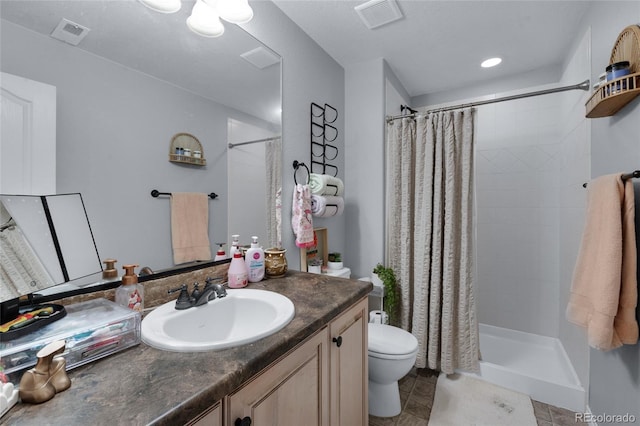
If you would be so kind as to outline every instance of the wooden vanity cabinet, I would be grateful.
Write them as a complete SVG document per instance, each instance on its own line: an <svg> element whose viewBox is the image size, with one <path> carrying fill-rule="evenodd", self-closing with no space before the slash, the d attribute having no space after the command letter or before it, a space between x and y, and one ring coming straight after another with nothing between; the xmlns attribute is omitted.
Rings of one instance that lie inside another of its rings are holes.
<svg viewBox="0 0 640 426"><path fill-rule="evenodd" d="M218 400L210 409L188 423L187 426L223 426L223 421L222 402Z"/></svg>
<svg viewBox="0 0 640 426"><path fill-rule="evenodd" d="M368 421L368 343L367 338L368 324L367 317L368 307L366 299L355 305L332 322L329 327L331 343L330 360L330 417L332 426L347 426L366 425Z"/></svg>
<svg viewBox="0 0 640 426"><path fill-rule="evenodd" d="M366 425L368 421L367 331L366 326L367 300L363 299L305 341L279 361L256 376L224 399L224 424L234 426L237 420L249 417L252 425L264 426L268 425L347 426Z"/></svg>

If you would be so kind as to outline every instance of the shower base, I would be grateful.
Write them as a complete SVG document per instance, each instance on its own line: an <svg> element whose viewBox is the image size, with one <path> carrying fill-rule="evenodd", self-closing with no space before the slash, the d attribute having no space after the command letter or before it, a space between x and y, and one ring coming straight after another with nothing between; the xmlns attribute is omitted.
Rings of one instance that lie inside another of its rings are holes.
<svg viewBox="0 0 640 426"><path fill-rule="evenodd" d="M560 341L557 339L484 324L480 324L480 348L483 359L480 363L480 374L459 372L478 377L488 382L528 395L535 400L577 412L585 412L586 395Z"/></svg>

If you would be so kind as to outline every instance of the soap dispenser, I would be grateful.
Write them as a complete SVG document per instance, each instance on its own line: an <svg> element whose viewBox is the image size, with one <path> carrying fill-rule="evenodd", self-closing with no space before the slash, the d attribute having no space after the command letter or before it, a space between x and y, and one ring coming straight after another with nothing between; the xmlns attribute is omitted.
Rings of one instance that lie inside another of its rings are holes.
<svg viewBox="0 0 640 426"><path fill-rule="evenodd" d="M245 262L247 269L249 282L260 282L264 277L265 272L264 253L263 249L258 244L258 236L252 236L252 240L251 247L247 251L245 255Z"/></svg>
<svg viewBox="0 0 640 426"><path fill-rule="evenodd" d="M239 236L238 234L234 234L233 236L232 234L232 242L229 255L233 260L234 255L236 250L240 251L239 242Z"/></svg>
<svg viewBox="0 0 640 426"><path fill-rule="evenodd" d="M139 265L132 264L130 265L124 265L125 274L122 278L122 284L116 291L115 300L117 304L142 313L144 306L144 289L142 285L138 283L138 278L135 272L135 268Z"/></svg>
<svg viewBox="0 0 640 426"><path fill-rule="evenodd" d="M103 269L102 278L105 279L109 279L116 278L118 275L117 269L115 268L115 264L117 260L109 258L110 259L106 259L102 262L106 265L104 271Z"/></svg>
<svg viewBox="0 0 640 426"><path fill-rule="evenodd" d="M228 284L229 288L241 288L246 287L248 279L248 273L246 265L242 257L242 255L239 249L235 249L233 252L233 257L228 269Z"/></svg>
<svg viewBox="0 0 640 426"><path fill-rule="evenodd" d="M219 247L218 248L215 256L214 261L218 261L227 259L227 257L223 246L224 246L225 243L217 243Z"/></svg>

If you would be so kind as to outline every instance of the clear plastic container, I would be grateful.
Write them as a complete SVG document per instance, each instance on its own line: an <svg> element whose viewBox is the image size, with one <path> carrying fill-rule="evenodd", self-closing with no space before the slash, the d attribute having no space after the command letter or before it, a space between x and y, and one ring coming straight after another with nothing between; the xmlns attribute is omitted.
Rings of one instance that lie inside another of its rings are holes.
<svg viewBox="0 0 640 426"><path fill-rule="evenodd" d="M0 361L5 373L14 381L19 381L19 373L35 365L37 360L36 354L42 348L53 341L65 340L66 346L64 354L68 370L139 344L141 340L141 333L140 329L141 319L140 313L131 310L120 306L106 299L97 299L65 306L67 313L65 317L29 334L16 339L5 342L0 342Z"/></svg>

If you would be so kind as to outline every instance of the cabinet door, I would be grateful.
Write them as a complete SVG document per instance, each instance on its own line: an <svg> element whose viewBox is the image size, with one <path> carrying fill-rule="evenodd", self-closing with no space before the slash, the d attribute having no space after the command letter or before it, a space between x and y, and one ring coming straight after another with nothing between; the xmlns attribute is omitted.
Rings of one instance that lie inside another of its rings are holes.
<svg viewBox="0 0 640 426"><path fill-rule="evenodd" d="M197 418L187 424L190 426L222 426L222 406L221 402L218 402L213 405L209 411L207 411Z"/></svg>
<svg viewBox="0 0 640 426"><path fill-rule="evenodd" d="M273 425L297 425L314 426L329 425L328 342L328 333L326 327L309 339L299 347L238 390L225 398L225 415L228 425L234 425L237 419L251 418L252 425L262 426Z"/></svg>
<svg viewBox="0 0 640 426"><path fill-rule="evenodd" d="M368 326L365 320L367 313L367 302L366 298L359 302L331 323L330 330L331 348L330 352L331 386L330 394L331 398L331 426L352 426L368 424L368 347L367 336Z"/></svg>

